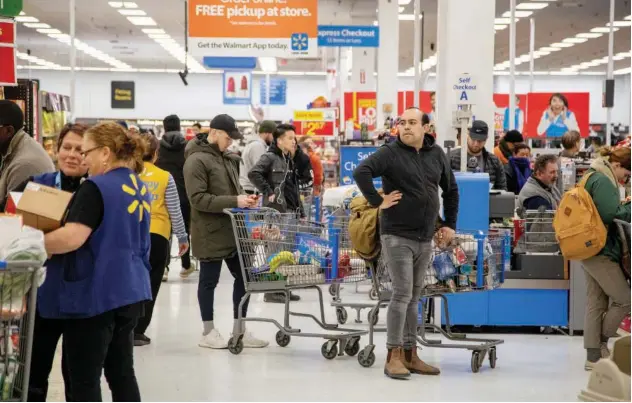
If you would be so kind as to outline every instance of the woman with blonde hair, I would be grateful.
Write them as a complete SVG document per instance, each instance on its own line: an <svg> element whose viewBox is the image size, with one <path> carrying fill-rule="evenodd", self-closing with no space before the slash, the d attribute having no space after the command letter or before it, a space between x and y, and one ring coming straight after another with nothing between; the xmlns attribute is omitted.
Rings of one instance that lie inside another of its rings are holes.
<svg viewBox="0 0 632 403"><path fill-rule="evenodd" d="M581 261L586 275L587 297L584 330L584 346L587 352L586 370L591 370L598 359L608 357L610 353L607 346L608 339L616 335L622 320L630 314L630 289L621 266L622 258L622 241L618 235L615 219L630 222L631 214L629 198L623 202L618 185L629 177L631 168L630 148L611 149L606 147L601 150L601 158L597 158L585 175L590 175L585 184L585 188L592 198L601 219L608 230L605 247L595 257Z"/></svg>
<svg viewBox="0 0 632 403"><path fill-rule="evenodd" d="M65 319L63 338L63 354L67 365L73 401L101 401L101 375L104 371L115 401L140 401L140 394L133 366L133 331L142 310L142 303L151 299L149 252L150 248L150 194L138 175L144 168L143 162L144 148L139 139L128 136L123 128L114 123L102 123L87 130L84 135L81 154L88 169L88 177L77 190L69 206L66 217L60 228L45 235L46 248L49 255L58 256L47 269L47 285L58 290L37 303L48 307L43 317Z"/></svg>
<svg viewBox="0 0 632 403"><path fill-rule="evenodd" d="M170 173L159 168L154 164L158 157L159 141L155 136L149 133L139 135L145 146L145 153L143 157L144 167L140 177L146 185L151 196L151 221L150 230L151 246L149 260L151 266L150 279L152 291L152 300L146 303L144 316L140 318L134 332L134 345L143 346L148 344L152 341L145 334L151 320L155 303L170 254L170 243L172 228L179 242L179 255L185 254L189 247L188 238L180 207L180 202L175 181Z"/></svg>

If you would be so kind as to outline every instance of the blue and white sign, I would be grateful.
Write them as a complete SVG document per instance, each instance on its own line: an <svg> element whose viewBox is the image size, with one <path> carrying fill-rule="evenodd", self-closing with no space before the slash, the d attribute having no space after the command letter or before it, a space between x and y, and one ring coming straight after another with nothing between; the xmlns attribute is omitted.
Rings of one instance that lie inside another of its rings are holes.
<svg viewBox="0 0 632 403"><path fill-rule="evenodd" d="M286 105L287 85L287 79L275 77L276 78L270 78L270 85L271 89L270 94L270 105ZM264 78L260 80L260 105L267 105L267 80Z"/></svg>
<svg viewBox="0 0 632 403"><path fill-rule="evenodd" d="M453 93L456 100L456 105L472 105L477 104L477 80L470 74L465 73L456 77L453 86Z"/></svg>
<svg viewBox="0 0 632 403"><path fill-rule="evenodd" d="M377 150L377 147L340 147L340 185L348 185L355 184L353 177L353 172L360 162L367 158ZM382 188L381 178L375 178L374 181L376 188Z"/></svg>
<svg viewBox="0 0 632 403"><path fill-rule="evenodd" d="M250 105L252 97L252 79L251 72L247 71L225 71L223 74L223 103L227 105Z"/></svg>
<svg viewBox="0 0 632 403"><path fill-rule="evenodd" d="M374 26L334 26L318 25L318 47L379 47L379 28Z"/></svg>

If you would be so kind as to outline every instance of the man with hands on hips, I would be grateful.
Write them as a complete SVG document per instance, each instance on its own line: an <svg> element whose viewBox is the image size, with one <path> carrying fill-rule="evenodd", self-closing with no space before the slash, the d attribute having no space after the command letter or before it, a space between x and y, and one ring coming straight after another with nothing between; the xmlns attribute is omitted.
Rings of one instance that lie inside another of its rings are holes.
<svg viewBox="0 0 632 403"><path fill-rule="evenodd" d="M393 290L387 313L387 344L388 354L383 373L392 378L401 379L409 378L411 372L419 374L439 375L439 369L425 363L418 356L416 348L418 302L432 254L431 242L433 237L442 244L450 244L455 234L459 198L457 184L451 169L450 162L443 150L436 144L433 136L427 134L429 126L429 117L416 108L409 108L402 114L398 127L399 134L397 140L383 146L359 164L354 173L354 178L359 188L370 204L380 208L380 232L383 257L390 274ZM441 221L441 227L435 235L435 229L440 210L438 187L442 189L443 206L445 219ZM382 177L384 196L378 193L373 183L373 178Z"/></svg>

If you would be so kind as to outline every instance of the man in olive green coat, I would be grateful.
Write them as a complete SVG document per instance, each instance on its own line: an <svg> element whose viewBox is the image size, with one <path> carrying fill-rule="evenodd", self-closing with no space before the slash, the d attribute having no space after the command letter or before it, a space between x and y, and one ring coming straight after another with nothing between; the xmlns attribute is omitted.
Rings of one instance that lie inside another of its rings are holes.
<svg viewBox="0 0 632 403"><path fill-rule="evenodd" d="M257 202L256 196L245 195L239 183L238 163L225 153L234 140L238 140L242 138L235 124L235 120L227 115L218 115L211 122L208 138L196 138L186 147L186 161L184 167L185 187L191 206L191 231L192 251L200 261L200 274L198 288L198 298L203 324L203 332L199 347L222 349L227 347L227 343L214 326L214 292L219 280L222 266L224 262L235 280L233 288L233 314L236 321L240 302L245 294L245 284L230 217L222 211L228 208L246 208L255 207ZM250 333L234 326L234 331L241 333L245 331L243 339L244 347L265 347L269 343L257 339ZM242 317L246 316L248 300L242 306Z"/></svg>
<svg viewBox="0 0 632 403"><path fill-rule="evenodd" d="M585 187L593 201L604 224L608 229L606 245L599 254L582 262L586 274L587 300L584 328L584 345L587 352L586 370L591 370L598 360L609 356L607 345L608 339L616 335L619 325L625 316L630 314L630 289L621 267L622 258L621 243L614 220L618 219L630 223L630 200L622 202L619 190L619 182L630 176L630 148L618 150L604 158L596 158L588 172L593 174L588 178Z"/></svg>

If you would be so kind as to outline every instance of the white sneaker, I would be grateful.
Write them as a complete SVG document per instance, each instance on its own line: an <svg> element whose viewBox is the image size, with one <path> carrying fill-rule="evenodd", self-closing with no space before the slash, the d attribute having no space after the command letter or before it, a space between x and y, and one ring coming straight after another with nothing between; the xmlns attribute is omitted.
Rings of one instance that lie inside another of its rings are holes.
<svg viewBox="0 0 632 403"><path fill-rule="evenodd" d="M242 339L244 347L245 348L263 348L268 346L269 342L255 338L251 332L246 332L243 337Z"/></svg>
<svg viewBox="0 0 632 403"><path fill-rule="evenodd" d="M192 273L196 271L196 266L194 262L192 260L191 262L191 266L187 269L182 268L179 274L182 279L185 279L189 277Z"/></svg>
<svg viewBox="0 0 632 403"><path fill-rule="evenodd" d="M198 345L201 347L215 349L227 349L227 343L221 335L217 330L213 329L209 334L202 336L201 340Z"/></svg>

